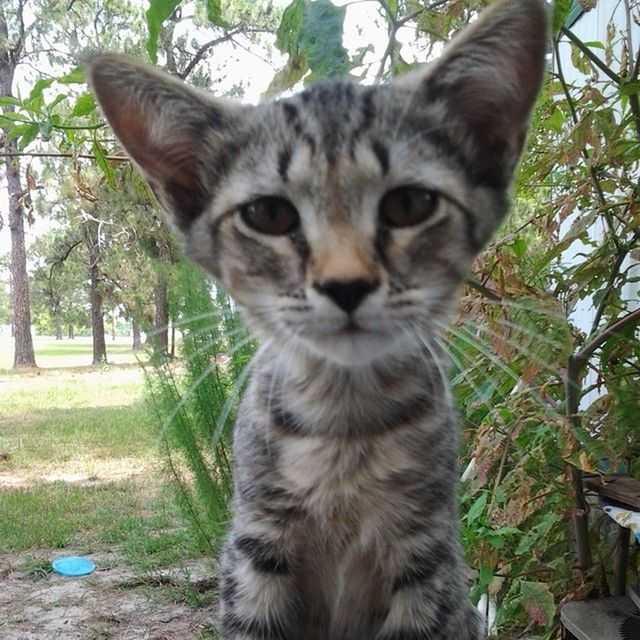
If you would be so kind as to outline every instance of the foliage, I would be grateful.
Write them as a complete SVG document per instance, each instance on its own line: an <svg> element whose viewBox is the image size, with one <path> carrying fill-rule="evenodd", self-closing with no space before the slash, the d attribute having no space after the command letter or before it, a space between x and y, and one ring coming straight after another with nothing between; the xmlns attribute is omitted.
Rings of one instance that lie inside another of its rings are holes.
<svg viewBox="0 0 640 640"><path fill-rule="evenodd" d="M274 93L290 87L303 77L309 69L310 73L304 82L311 82L320 78L345 75L350 67L347 52L342 44L345 9L334 6L330 0L295 0L285 10L277 32L276 45L280 51L289 55L288 63L284 70L275 76L267 92Z"/></svg>
<svg viewBox="0 0 640 640"><path fill-rule="evenodd" d="M556 0L553 16L554 63L533 121L531 138L516 181L514 213L474 268L458 320L447 337L452 364L452 378L464 429L463 464L470 465L462 488L463 534L470 563L478 572L473 597L488 592L498 599L500 628L505 638L527 628L553 635L557 608L564 597L580 597L606 588L610 559L608 544L591 528L592 567L577 570L571 520L582 527L581 471L625 470L640 475L640 446L636 420L640 390L638 324L640 184L640 54L632 48L626 28L610 24L602 41L583 42L564 25L573 3ZM207 286L186 266L173 267L175 255L147 198L115 154L116 148L83 84L82 72L65 61L66 68L54 77L38 78L24 95L4 101L17 110L2 117L23 151L47 148L75 155L74 191L97 198L92 211L103 221L105 296L150 323L149 286L161 272L171 285L171 315L184 331L182 361L164 363L147 375L170 466L202 546L218 541L229 494L227 448L235 400L251 344L242 345L231 303L218 291L212 304ZM328 0L294 0L280 13L265 3L152 0L146 18L150 36L141 36L142 13L114 2L97 16L99 44L144 56L145 45L170 71L204 87L211 82L211 72L200 65L220 42L232 42L241 33L259 43L263 34L287 59L272 79L268 92L282 91L322 77L351 74L370 80L387 79L438 53L439 46L476 15L489 0L445 0L441 2L390 0L337 7ZM384 28L388 40L379 51L369 43L352 51L343 40L348 13L360 4L375 6L375 21ZM55 3L42 2L57 29L54 37L84 44L97 4L84 2L78 28L65 24ZM191 29L204 28L211 37L206 41L179 35L186 19ZM78 153L94 157L100 173L78 162ZM121 44L107 23L120 24ZM635 6L623 0L622 9Z"/></svg>
<svg viewBox="0 0 640 640"><path fill-rule="evenodd" d="M640 472L636 423L640 385L637 331L639 209L639 125L636 84L640 57L629 59L625 29L610 23L606 41L584 43L562 25L571 3L556 3L555 61L533 122L531 139L516 184L516 209L491 247L475 265L473 277L476 288L464 301L462 318L452 331L451 351L455 364L455 381L465 428L466 458L476 462L476 475L464 485L463 503L477 514L475 521L465 520L464 533L469 557L480 573L476 593L487 590L499 597L501 630L506 638L525 625L554 630L554 612L563 596L576 597L607 590L611 548L592 526L589 532L593 563L577 573L572 524L587 532L580 472L626 471L637 477Z"/></svg>
<svg viewBox="0 0 640 640"><path fill-rule="evenodd" d="M199 271L190 264L182 262L180 290L184 292L179 324L184 334L181 352L183 359L179 365L167 361L147 370L147 385L150 392L150 406L156 417L169 475L177 485L178 504L203 549L215 549L220 542L228 517L228 502L231 490L230 463L230 435L239 396L245 381L253 346L237 319L233 306L224 292L218 291L213 302L210 288Z"/></svg>
<svg viewBox="0 0 640 640"><path fill-rule="evenodd" d="M6 325L10 324L11 320L10 295L8 286L4 282L0 281L0 325Z"/></svg>
<svg viewBox="0 0 640 640"><path fill-rule="evenodd" d="M31 248L31 259L34 265L31 271L30 286L32 297L32 306L35 323L39 333L62 337L62 327L72 327L76 329L90 326L88 294L86 284L87 277L86 268L80 252L75 249L81 242L73 236L72 232L69 228L52 230L36 239Z"/></svg>

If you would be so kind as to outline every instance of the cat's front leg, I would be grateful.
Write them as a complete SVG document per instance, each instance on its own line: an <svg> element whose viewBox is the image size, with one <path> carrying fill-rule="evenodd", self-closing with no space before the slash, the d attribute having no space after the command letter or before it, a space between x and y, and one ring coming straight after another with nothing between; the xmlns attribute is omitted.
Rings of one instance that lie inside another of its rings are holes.
<svg viewBox="0 0 640 640"><path fill-rule="evenodd" d="M480 640L484 635L481 616L469 600L463 577L464 571L457 549L448 546L446 538L436 542L432 540L404 556L393 582L388 612L383 624L374 640Z"/></svg>
<svg viewBox="0 0 640 640"><path fill-rule="evenodd" d="M297 640L294 635L295 621L295 596L292 577L290 573L290 562L281 545L262 535L232 532L228 540L221 558L220 587L219 627L221 640Z"/></svg>
<svg viewBox="0 0 640 640"><path fill-rule="evenodd" d="M405 589L393 595L390 611L380 633L376 636L376 640L479 640L484 637L482 619L476 609L465 599L449 599L446 594L438 594L434 599L434 594L428 593L421 589Z"/></svg>

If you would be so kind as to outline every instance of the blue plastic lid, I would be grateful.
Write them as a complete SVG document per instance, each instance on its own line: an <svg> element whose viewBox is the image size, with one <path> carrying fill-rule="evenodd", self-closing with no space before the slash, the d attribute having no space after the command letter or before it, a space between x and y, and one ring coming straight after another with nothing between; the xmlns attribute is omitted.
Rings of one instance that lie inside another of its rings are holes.
<svg viewBox="0 0 640 640"><path fill-rule="evenodd" d="M95 569L95 565L89 558L74 556L70 556L68 557L62 557L57 559L52 562L52 566L55 572L64 576L81 576L91 574Z"/></svg>

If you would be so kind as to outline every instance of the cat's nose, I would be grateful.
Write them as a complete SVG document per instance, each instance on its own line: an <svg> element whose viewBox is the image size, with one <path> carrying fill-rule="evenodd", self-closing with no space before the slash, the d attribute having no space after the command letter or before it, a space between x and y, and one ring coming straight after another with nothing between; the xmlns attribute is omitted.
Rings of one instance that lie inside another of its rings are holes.
<svg viewBox="0 0 640 640"><path fill-rule="evenodd" d="M361 278L350 280L337 280L333 279L314 284L313 287L320 293L327 296L340 308L348 313L352 313L360 304L366 296L376 290L380 284L378 280L370 280Z"/></svg>

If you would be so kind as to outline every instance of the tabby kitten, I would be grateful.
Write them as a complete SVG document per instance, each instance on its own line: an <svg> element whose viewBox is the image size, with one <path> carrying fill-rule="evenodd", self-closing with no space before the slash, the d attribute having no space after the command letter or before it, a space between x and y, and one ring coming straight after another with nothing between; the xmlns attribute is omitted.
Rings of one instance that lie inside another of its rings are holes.
<svg viewBox="0 0 640 640"><path fill-rule="evenodd" d="M530 112L540 87L545 57L546 13L544 0L500 0L453 42L437 62L382 86L362 86L343 80L320 83L294 96L252 106L216 99L135 61L115 55L96 55L89 63L89 78L104 114L169 215L191 258L226 286L262 344L255 357L252 378L240 408L234 439L235 472L234 517L220 564L220 630L223 640L471 640L481 637L481 621L468 599L465 566L458 533L457 425L445 374L441 329L451 314L467 268L508 210L510 182L523 145Z"/></svg>

